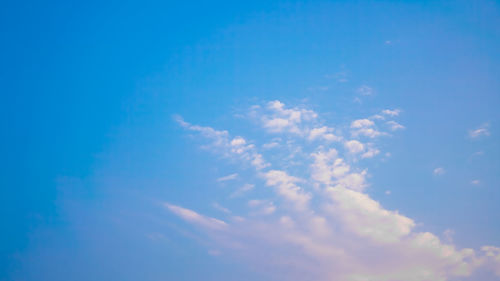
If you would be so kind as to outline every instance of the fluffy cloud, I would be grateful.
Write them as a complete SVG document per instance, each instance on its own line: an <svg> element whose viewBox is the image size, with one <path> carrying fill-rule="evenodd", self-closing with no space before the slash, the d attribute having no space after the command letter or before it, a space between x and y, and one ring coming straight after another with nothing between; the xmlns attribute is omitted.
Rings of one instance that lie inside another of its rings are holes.
<svg viewBox="0 0 500 281"><path fill-rule="evenodd" d="M384 133L372 128L361 128L361 129L354 131L352 131L352 135L355 137L361 136L365 136L371 138L375 138L379 136L384 135Z"/></svg>
<svg viewBox="0 0 500 281"><path fill-rule="evenodd" d="M324 127L314 128L308 132L309 134L308 138L309 140L322 139L329 141L338 141L342 138L333 134L333 129L326 126L322 126Z"/></svg>
<svg viewBox="0 0 500 281"><path fill-rule="evenodd" d="M266 180L266 185L276 187L277 193L287 200L294 203L297 208L302 210L306 208L308 203L311 198L310 194L303 191L300 187L295 184L301 180L293 176L289 176L286 172L277 170L271 170L263 175Z"/></svg>
<svg viewBox="0 0 500 281"><path fill-rule="evenodd" d="M349 140L351 141L346 141L344 144L345 148L351 153L355 154L364 151L365 148L363 144L360 142L356 140Z"/></svg>
<svg viewBox="0 0 500 281"><path fill-rule="evenodd" d="M284 104L279 101L272 101L267 104L267 109L272 113L269 115L265 115L261 117L263 124L264 128L273 133L288 132L301 135L305 133L302 127L302 123L305 121L310 121L316 118L318 116L314 111L305 109L293 108L287 109Z"/></svg>
<svg viewBox="0 0 500 281"><path fill-rule="evenodd" d="M496 276L500 277L500 249L499 247L491 246L485 246L481 247L481 251L483 251L485 255L483 259L486 264L486 266L490 268L495 274Z"/></svg>
<svg viewBox="0 0 500 281"><path fill-rule="evenodd" d="M284 146L268 145L265 156L272 162L264 162L264 157L252 143L242 137L231 138L228 132L192 125L180 119L179 124L189 130L198 132L209 140L221 153L250 164L253 169L252 185L247 184L227 196L231 200L238 200L247 212L237 216L232 209L220 213L228 218L223 220L199 214L195 211L168 203L164 205L167 209L187 222L200 227L211 245L216 245L222 259L226 253L258 268L273 267L273 280L400 281L442 281L470 276L479 266L500 275L500 249L493 246L482 247L479 251L471 249L458 249L449 238L445 243L432 233L420 230L416 221L395 210L388 210L365 191L369 186L367 169L360 168L356 157L370 158L380 153L373 142L363 143L355 139L330 144L325 136L333 133L331 127L317 124L317 113L299 107L289 108L277 100L267 104L266 110L271 111L256 115L265 131L273 136L277 133L290 133L290 138ZM375 137L384 133L377 130L375 122L369 119L359 119L343 126L354 136ZM382 114L393 117L399 115L399 110L384 110ZM271 148L285 149L290 155L275 154ZM437 167L433 173L440 174L445 170ZM294 166L287 165L291 158L296 162ZM269 144L277 141L272 139L265 142ZM258 194L259 198L247 198Z"/></svg>
<svg viewBox="0 0 500 281"><path fill-rule="evenodd" d="M354 137L365 136L371 138L375 138L382 135L385 135L385 133L381 132L374 128L375 123L372 120L368 119L359 119L353 121L350 126L352 130L351 131L351 135Z"/></svg>
<svg viewBox="0 0 500 281"><path fill-rule="evenodd" d="M322 125L318 120L318 114L313 110L297 107L287 108L285 104L279 101L272 101L267 103L265 107L257 106L252 106L250 114L251 117L257 119L261 123L263 128L268 132L276 134L291 134L292 137L300 137L308 140L309 141L322 141L329 142L342 140L342 136L336 133L334 128ZM274 141L263 146L265 148L272 148L280 145Z"/></svg>
<svg viewBox="0 0 500 281"><path fill-rule="evenodd" d="M338 152L334 148L327 151L319 151L310 155L314 158L314 162L311 165L311 179L326 186L334 186L347 188L355 190L363 190L366 186L365 178L367 173L366 170L355 172L351 171L351 167L344 160L338 156Z"/></svg>
<svg viewBox="0 0 500 281"><path fill-rule="evenodd" d="M409 234L411 230L415 225L414 221L393 211L389 211L382 208L380 204L372 199L367 195L363 193L340 186L335 187L329 187L326 191L332 200L332 203L328 206L329 211L340 219L345 227L349 229L354 234L372 239L376 242L385 243L397 242L403 237Z"/></svg>
<svg viewBox="0 0 500 281"><path fill-rule="evenodd" d="M398 116L400 114L401 110L397 109L392 110L386 109L381 112L384 116L385 115L393 117Z"/></svg>
<svg viewBox="0 0 500 281"><path fill-rule="evenodd" d="M368 119L360 119L353 121L351 124L351 128L361 128L370 127L374 125L374 122Z"/></svg>

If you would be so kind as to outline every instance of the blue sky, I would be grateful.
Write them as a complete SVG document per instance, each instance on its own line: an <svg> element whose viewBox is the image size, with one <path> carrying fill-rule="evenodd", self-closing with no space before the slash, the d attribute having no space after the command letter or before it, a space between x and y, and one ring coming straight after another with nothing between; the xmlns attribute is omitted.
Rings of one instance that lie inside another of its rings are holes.
<svg viewBox="0 0 500 281"><path fill-rule="evenodd" d="M365 1L254 1L245 4L232 1L178 2L131 1L70 3L61 1L20 3L6 2L0 10L1 49L2 135L2 232L0 236L0 280L440 280L500 280L500 112L500 5L494 1L401 1L397 3Z"/></svg>

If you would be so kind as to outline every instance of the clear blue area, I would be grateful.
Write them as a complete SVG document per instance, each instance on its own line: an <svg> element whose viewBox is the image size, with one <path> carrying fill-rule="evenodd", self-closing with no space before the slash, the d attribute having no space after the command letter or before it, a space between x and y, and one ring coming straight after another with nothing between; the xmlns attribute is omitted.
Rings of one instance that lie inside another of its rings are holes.
<svg viewBox="0 0 500 281"><path fill-rule="evenodd" d="M385 150L393 155L387 162L370 165L371 195L389 209L396 209L425 225L425 229L439 234L452 227L458 247L500 246L500 3L482 1L400 1L395 3L368 1L247 1L201 1L197 2L145 1L38 1L3 1L0 10L0 115L1 125L0 214L0 280L265 280L264 276L232 260L213 259L199 243L177 231L181 222L158 206L167 201L189 206L207 215L215 211L204 199L222 197L221 187L214 188L217 178L236 172L235 166L202 150L171 118L178 113L190 122L251 136L255 129L251 123L235 119L233 115L255 103L277 99L292 105L305 98L317 112L330 112L331 124L368 116L386 108L403 108L400 121L408 129L387 141ZM361 103L352 102L360 85L370 85L376 92ZM471 140L468 131L488 122L491 135ZM345 71L348 83L337 83L327 76ZM445 167L446 173L440 177L432 176L435 167ZM160 244L147 236L159 232L164 238ZM476 178L482 181L477 187L469 183ZM389 188L391 197L382 193ZM481 150L483 155L471 156Z"/></svg>

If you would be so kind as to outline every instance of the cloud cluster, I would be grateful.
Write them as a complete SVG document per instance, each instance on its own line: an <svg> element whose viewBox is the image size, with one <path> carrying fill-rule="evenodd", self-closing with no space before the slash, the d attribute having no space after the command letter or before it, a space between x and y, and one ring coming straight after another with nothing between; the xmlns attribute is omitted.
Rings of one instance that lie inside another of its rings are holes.
<svg viewBox="0 0 500 281"><path fill-rule="evenodd" d="M222 257L229 256L262 268L273 268L274 280L407 281L444 281L454 277L470 276L479 267L488 268L500 277L500 248L486 245L479 250L461 249L429 232L418 231L414 220L394 210L388 210L366 193L368 170L358 167L360 159L373 157L381 152L371 141L390 134L379 129L376 122L399 116L400 110L385 110L375 117L355 120L345 126L346 133L320 123L316 111L299 107L287 108L281 101L271 101L263 107L253 107L251 116L257 119L265 134L271 138L263 147L265 155L258 151L257 145L251 144L242 137L230 137L228 132L189 124L177 116L178 123L188 130L197 132L209 140L209 146L217 153L238 159L252 167L254 176L245 180L249 182L228 196L232 200L242 200L249 210L224 210L224 218L212 218L167 202L164 206L175 215L199 228ZM289 170L278 161L272 162L274 149L282 148L277 133L292 138L283 147L294 148L287 151L300 151L298 168ZM261 190L260 196L270 190L272 194L264 198L252 198L250 190ZM388 129L392 131L401 130L403 126L393 121ZM236 179L236 173L219 179L223 181ZM439 168L433 173L443 174Z"/></svg>
<svg viewBox="0 0 500 281"><path fill-rule="evenodd" d="M276 100L274 101L268 102L262 107L257 105L252 107L252 115L260 122L262 126L267 132L277 134L286 133L312 141L317 140L336 141L340 141L342 138L336 135L333 128L319 124L318 120L318 114L312 110L298 107L288 108L281 102Z"/></svg>
<svg viewBox="0 0 500 281"><path fill-rule="evenodd" d="M248 144L246 140L242 137L238 136L231 138L226 130L221 131L213 129L214 128L194 125L184 121L181 116L175 116L174 119L183 127L188 130L198 132L206 138L213 141L205 147L217 149L225 156L230 157L237 157L248 162L258 170L268 167L270 164L265 161L260 153L257 152L254 144ZM232 179L231 178L221 179L225 180Z"/></svg>

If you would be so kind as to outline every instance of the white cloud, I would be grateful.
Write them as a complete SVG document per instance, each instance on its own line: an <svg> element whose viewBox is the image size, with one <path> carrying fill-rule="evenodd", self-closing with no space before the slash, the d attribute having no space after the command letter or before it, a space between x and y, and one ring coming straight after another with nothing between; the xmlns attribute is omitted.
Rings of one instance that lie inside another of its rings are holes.
<svg viewBox="0 0 500 281"><path fill-rule="evenodd" d="M392 117L397 116L401 113L401 110L397 109L389 110L390 109L385 109L384 111L383 109L381 113L385 115L392 116Z"/></svg>
<svg viewBox="0 0 500 281"><path fill-rule="evenodd" d="M438 167L434 169L433 172L434 175L443 175L445 173L445 169L441 167Z"/></svg>
<svg viewBox="0 0 500 281"><path fill-rule="evenodd" d="M362 158L372 158L379 154L380 152L380 150L370 147L366 152L361 155Z"/></svg>
<svg viewBox="0 0 500 281"><path fill-rule="evenodd" d="M328 206L329 212L338 217L350 231L360 236L367 237L381 243L396 242L405 236L409 234L411 230L415 225L414 221L393 211L389 211L382 208L379 203L373 200L367 195L357 191L348 189L341 187L331 187L326 190L331 197L334 204Z"/></svg>
<svg viewBox="0 0 500 281"><path fill-rule="evenodd" d="M188 130L198 132L207 139L211 139L212 143L206 147L216 150L222 151L223 155L230 157L237 157L247 162L256 169L261 170L271 165L264 160L263 156L256 151L255 145L246 143L248 142L242 137L238 136L232 139L231 140L228 131L222 131L216 130L210 127L205 127L191 124L185 121L179 116L174 116L174 118L180 125Z"/></svg>
<svg viewBox="0 0 500 281"><path fill-rule="evenodd" d="M333 148L325 152L319 151L310 155L314 158L314 162L311 166L311 178L316 181L320 182L326 185L329 185L333 183L332 178L338 178L345 175L346 173L350 171L350 166L345 163L342 158L338 158L338 151Z"/></svg>
<svg viewBox="0 0 500 281"><path fill-rule="evenodd" d="M214 218L208 217L201 215L194 211L182 207L167 203L164 203L164 206L172 212L177 215L183 219L187 221L198 225L204 227L211 229L223 229L227 227L227 223L223 221Z"/></svg>
<svg viewBox="0 0 500 281"><path fill-rule="evenodd" d="M365 136L371 138L375 138L379 136L386 135L386 133L383 133L375 129L371 128L362 128L358 130L355 130L351 132L352 136L356 137L361 136Z"/></svg>
<svg viewBox="0 0 500 281"><path fill-rule="evenodd" d="M485 253L485 257L484 259L487 267L489 267L494 273L497 277L500 277L500 249L499 247L491 246L484 246L480 249Z"/></svg>
<svg viewBox="0 0 500 281"><path fill-rule="evenodd" d="M242 146L246 144L246 141L241 137L237 137L235 138L231 141L231 145L234 146Z"/></svg>
<svg viewBox="0 0 500 281"><path fill-rule="evenodd" d="M298 209L306 209L308 203L311 198L310 194L303 191L300 187L294 184L302 180L292 176L289 176L286 172L277 170L272 170L264 174L264 177L268 186L275 186L278 194L285 198L287 200L295 204Z"/></svg>
<svg viewBox="0 0 500 281"><path fill-rule="evenodd" d="M364 151L365 148L363 144L360 142L356 140L345 141L344 144L345 147L350 153L355 154L359 153L363 151Z"/></svg>
<svg viewBox="0 0 500 281"><path fill-rule="evenodd" d="M368 119L360 119L353 121L351 124L351 128L363 128L370 127L374 125L374 122Z"/></svg>
<svg viewBox="0 0 500 281"><path fill-rule="evenodd" d="M385 133L381 132L374 128L373 128L375 124L372 120L368 119L359 119L353 121L350 126L352 130L350 134L354 137L365 136L371 138L375 138L382 135L385 135Z"/></svg>
<svg viewBox="0 0 500 281"><path fill-rule="evenodd" d="M196 125L192 125L189 123L184 121L182 117L180 116L174 116L174 119L183 127L192 131L194 131L198 132L205 137L213 140L213 145L216 146L227 146L228 138L229 135L227 131L219 131L214 129L210 127L204 127Z"/></svg>
<svg viewBox="0 0 500 281"><path fill-rule="evenodd" d="M458 249L449 238L444 242L432 233L420 230L422 224L394 210L388 209L364 192L369 186L367 169L357 166L366 162L353 157L353 153L363 158L371 158L381 152L375 147L375 140L363 143L355 139L344 141L340 144L327 142L326 134L333 134L331 127L319 123L316 112L298 107L287 108L282 102L275 101L267 104L266 108L254 107L253 117L262 122L265 131L273 135L278 132L287 133L286 140L264 140L268 143L283 143L279 150L268 150L278 145L261 146L266 149L263 153L248 140L241 137L230 138L228 131L217 131L207 127L194 126L182 120L178 121L181 126L205 136L224 155L228 154L253 165L256 178L251 181L264 181L262 188L247 184L234 191L229 198L240 202L247 214L231 215L228 222L202 215L182 207L166 204L167 209L183 219L206 230L210 246L250 264L255 268L272 268L272 279L286 280L399 281L442 281L470 276L477 268L483 267L500 275L500 249L493 246L486 246L477 251L468 248ZM347 128L353 136L366 136L372 138L388 133L379 131L374 121L386 119L372 117L368 119L360 119L334 128ZM380 116L397 116L400 110L384 110ZM434 174L442 174L445 170L439 167L434 170ZM264 154L274 165L264 161ZM259 110L271 111L263 115ZM246 198L257 195L259 199ZM280 118L287 121L272 121Z"/></svg>
<svg viewBox="0 0 500 281"><path fill-rule="evenodd" d="M476 129L472 130L469 131L469 137L475 139L484 136L489 136L490 134L489 129L489 125L487 122Z"/></svg>
<svg viewBox="0 0 500 281"><path fill-rule="evenodd" d="M323 125L318 119L318 115L315 111L301 107L288 107L277 99L276 101L268 102L265 107L252 107L249 115L253 119L259 121L267 132L275 134L283 134L289 138L298 137L303 138L309 141L316 141L327 142L340 141L343 139L340 131L328 126ZM263 148L268 149L280 146L279 142L273 141L262 146Z"/></svg>
<svg viewBox="0 0 500 281"><path fill-rule="evenodd" d="M363 190L366 186L365 179L366 171L358 172L352 172L350 167L343 159L338 157L338 152L334 148L327 151L320 151L311 154L315 162L311 166L311 177L313 180L328 186L334 185L357 190Z"/></svg>
<svg viewBox="0 0 500 281"><path fill-rule="evenodd" d="M228 181L236 179L238 176L238 174L236 173L234 173L232 174L218 178L217 181L220 182Z"/></svg>
<svg viewBox="0 0 500 281"><path fill-rule="evenodd" d="M367 185L365 179L367 174L366 170L364 170L360 172L354 172L347 174L343 177L339 178L337 182L337 187L344 187L350 189L352 189L358 191L364 190Z"/></svg>
<svg viewBox="0 0 500 281"><path fill-rule="evenodd" d="M391 130L394 131L404 129L406 128L402 125L394 121L389 121L385 123L388 125L389 125Z"/></svg>
<svg viewBox="0 0 500 281"><path fill-rule="evenodd" d="M290 125L290 130L294 132L295 132L299 129L294 129L296 128L291 126L295 125L290 121L286 119L282 118L275 118L273 119L269 119L263 120L264 122L264 127L269 129L272 132L281 132L285 130L285 128L289 127Z"/></svg>
<svg viewBox="0 0 500 281"><path fill-rule="evenodd" d="M286 108L282 102L276 100L268 103L266 108L271 111L271 115L264 115L262 118L263 126L269 131L275 133L287 132L297 134L303 134L304 130L300 128L304 121L310 121L316 119L317 115L314 111L305 109L295 108Z"/></svg>
<svg viewBox="0 0 500 281"><path fill-rule="evenodd" d="M372 116L371 115L370 119L377 120L385 120L385 117L381 115L377 114L376 114Z"/></svg>
<svg viewBox="0 0 500 281"><path fill-rule="evenodd" d="M256 153L252 155L253 159L252 159L251 163L257 170L261 170L270 166L270 164L266 162L263 158L261 154Z"/></svg>
<svg viewBox="0 0 500 281"><path fill-rule="evenodd" d="M341 140L341 137L339 137L333 134L333 129L326 126L325 126L317 128L313 128L309 133L308 139L311 140L319 139L323 139L327 141L337 141Z"/></svg>

